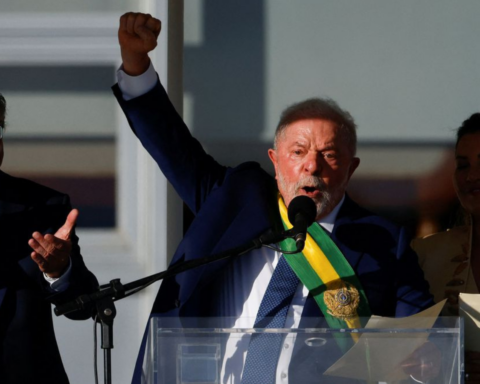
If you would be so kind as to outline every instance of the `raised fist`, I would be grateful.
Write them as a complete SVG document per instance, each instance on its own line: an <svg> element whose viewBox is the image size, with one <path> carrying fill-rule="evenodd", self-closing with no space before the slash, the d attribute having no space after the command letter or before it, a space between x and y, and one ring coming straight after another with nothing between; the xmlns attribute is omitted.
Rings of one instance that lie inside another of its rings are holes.
<svg viewBox="0 0 480 384"><path fill-rule="evenodd" d="M148 14L136 13L127 13L121 16L118 34L119 42L121 49L124 70L127 74L135 76L147 71L150 61L148 57L148 52L152 51L157 46L157 39L160 33L161 27L161 21Z"/></svg>

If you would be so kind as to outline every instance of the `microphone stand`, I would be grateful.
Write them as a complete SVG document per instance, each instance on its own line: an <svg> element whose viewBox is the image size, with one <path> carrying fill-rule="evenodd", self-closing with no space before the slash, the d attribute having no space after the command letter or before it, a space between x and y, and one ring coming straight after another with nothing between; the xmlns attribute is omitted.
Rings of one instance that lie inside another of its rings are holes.
<svg viewBox="0 0 480 384"><path fill-rule="evenodd" d="M217 254L208 256L198 259L172 265L167 270L123 285L119 279L111 280L109 284L101 285L98 291L91 294L82 295L74 300L61 305L56 306L54 310L55 315L58 316L81 310L95 309L97 316L96 318L101 322L101 348L104 349L104 380L105 384L112 384L111 365L111 350L113 347L113 322L116 315L116 310L114 302L136 293L157 281L174 276L182 272L207 264L224 259L241 255L270 244L278 243L286 238L297 236L299 232L295 227L290 230L279 233L268 233L243 245L233 248ZM301 251L303 248L290 253L296 253Z"/></svg>

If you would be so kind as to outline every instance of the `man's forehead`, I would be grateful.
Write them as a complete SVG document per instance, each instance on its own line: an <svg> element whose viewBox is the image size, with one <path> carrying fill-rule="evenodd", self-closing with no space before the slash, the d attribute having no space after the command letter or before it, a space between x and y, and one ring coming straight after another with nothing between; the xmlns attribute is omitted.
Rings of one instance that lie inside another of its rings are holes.
<svg viewBox="0 0 480 384"><path fill-rule="evenodd" d="M348 138L348 136L344 130L338 127L337 123L327 120L316 119L314 120L300 120L289 125L285 129L283 133L283 137L292 140L309 138L310 134L314 137L323 138L327 139L332 142L338 139Z"/></svg>
<svg viewBox="0 0 480 384"><path fill-rule="evenodd" d="M299 119L292 121L288 124L288 127L296 125L300 125L319 124L324 124L333 126L337 126L337 123L329 119L321 118L305 118L303 119Z"/></svg>

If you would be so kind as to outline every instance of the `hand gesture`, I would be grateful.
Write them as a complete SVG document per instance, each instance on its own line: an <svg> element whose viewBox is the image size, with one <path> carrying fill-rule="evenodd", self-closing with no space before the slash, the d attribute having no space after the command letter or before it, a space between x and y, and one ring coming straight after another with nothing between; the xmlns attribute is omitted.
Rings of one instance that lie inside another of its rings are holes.
<svg viewBox="0 0 480 384"><path fill-rule="evenodd" d="M121 49L124 71L128 74L134 76L140 75L147 70L150 63L148 56L148 52L152 51L157 46L157 39L160 33L161 27L161 21L148 14L136 13L129 12L120 17L120 24L118 34L119 42Z"/></svg>
<svg viewBox="0 0 480 384"><path fill-rule="evenodd" d="M71 234L79 214L78 210L73 209L68 215L64 224L54 235L46 234L45 236L38 232L34 232L28 243L30 247L34 250L31 254L31 258L39 267L39 269L50 277L55 278L60 277L67 268L69 264L70 253L72 249Z"/></svg>

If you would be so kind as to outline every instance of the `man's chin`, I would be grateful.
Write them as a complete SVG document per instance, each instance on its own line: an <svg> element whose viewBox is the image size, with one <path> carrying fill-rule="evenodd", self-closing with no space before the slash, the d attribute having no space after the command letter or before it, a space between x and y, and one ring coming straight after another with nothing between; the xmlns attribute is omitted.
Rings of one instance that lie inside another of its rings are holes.
<svg viewBox="0 0 480 384"><path fill-rule="evenodd" d="M317 211L316 221L328 215L333 209L333 208L330 201L328 199L326 202L322 195L321 197L313 198L312 199L316 205Z"/></svg>

